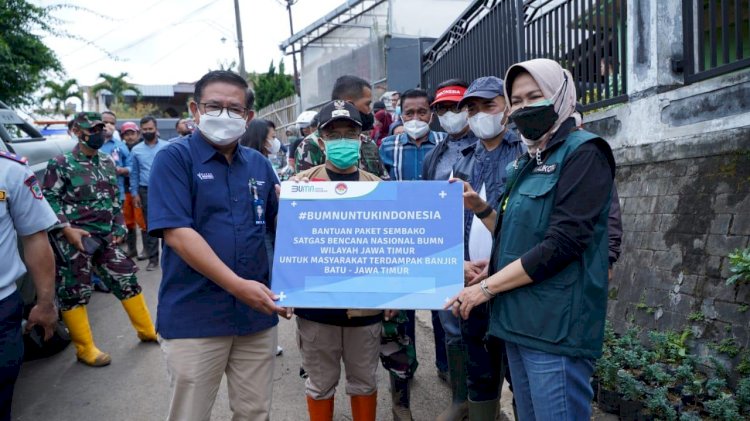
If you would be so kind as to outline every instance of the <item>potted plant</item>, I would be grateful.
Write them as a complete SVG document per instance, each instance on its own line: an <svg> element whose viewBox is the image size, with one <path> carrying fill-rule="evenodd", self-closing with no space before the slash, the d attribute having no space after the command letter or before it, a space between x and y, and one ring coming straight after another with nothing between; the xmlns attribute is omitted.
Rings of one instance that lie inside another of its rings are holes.
<svg viewBox="0 0 750 421"><path fill-rule="evenodd" d="M666 387L657 387L650 390L648 398L646 401L646 407L649 411L651 416L661 420L672 421L677 421L677 411L672 402L668 399Z"/></svg>
<svg viewBox="0 0 750 421"><path fill-rule="evenodd" d="M723 393L722 392L721 397L708 401L704 402L704 406L709 416L714 420L727 421L741 421L745 418L740 415L738 406L736 401L731 394Z"/></svg>
<svg viewBox="0 0 750 421"><path fill-rule="evenodd" d="M620 403L619 414L621 420L628 421L638 421L643 419L642 411L643 407L642 399L645 395L645 385L628 371L621 369L617 373L617 379L618 391L622 394L623 398Z"/></svg>
<svg viewBox="0 0 750 421"><path fill-rule="evenodd" d="M620 396L617 391L617 374L619 366L615 361L612 356L605 353L597 362L596 370L599 383L597 398L597 402L602 410L609 413L618 413L619 410Z"/></svg>

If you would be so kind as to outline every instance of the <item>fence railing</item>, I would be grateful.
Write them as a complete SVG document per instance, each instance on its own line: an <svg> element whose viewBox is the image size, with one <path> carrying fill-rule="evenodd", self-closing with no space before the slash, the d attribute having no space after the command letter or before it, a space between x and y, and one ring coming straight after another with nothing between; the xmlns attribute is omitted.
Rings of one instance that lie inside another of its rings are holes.
<svg viewBox="0 0 750 421"><path fill-rule="evenodd" d="M281 99L257 111L257 118L260 118L272 121L276 125L277 137L282 140L286 140L285 130L286 128L294 125L298 114L298 99L295 95Z"/></svg>
<svg viewBox="0 0 750 421"><path fill-rule="evenodd" d="M548 58L558 61L573 74L579 99L585 110L627 101L626 54L627 0L477 0L432 47L424 56L423 87L432 91L443 80L459 77L470 81L480 76L493 75L502 77L509 66L516 62L534 58Z"/></svg>
<svg viewBox="0 0 750 421"><path fill-rule="evenodd" d="M683 20L685 79L686 83L702 80L750 66L750 0L683 0Z"/></svg>

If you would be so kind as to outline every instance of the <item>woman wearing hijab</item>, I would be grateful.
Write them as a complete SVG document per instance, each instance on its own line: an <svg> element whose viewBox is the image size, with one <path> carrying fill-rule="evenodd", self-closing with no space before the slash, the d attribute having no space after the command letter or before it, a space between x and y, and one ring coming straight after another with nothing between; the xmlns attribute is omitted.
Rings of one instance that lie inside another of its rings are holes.
<svg viewBox="0 0 750 421"><path fill-rule="evenodd" d="M507 71L504 85L506 101L510 106L511 117L529 151L508 167L506 188L496 207L481 200L468 184L464 183L465 208L472 210L493 233L493 250L488 267L471 281L448 305L465 319L475 305L492 300L489 334L505 340L513 386L513 390L520 420L589 420L593 395L590 381L595 361L601 354L607 299L608 240L607 223L615 166L611 149L603 139L579 128L581 116L575 111L576 95L571 74L553 60L537 59L512 65Z"/></svg>
<svg viewBox="0 0 750 421"><path fill-rule="evenodd" d="M376 123L373 129L373 135L372 137L379 147L385 137L389 136L389 128L393 122L390 113L384 108L376 110L374 115Z"/></svg>

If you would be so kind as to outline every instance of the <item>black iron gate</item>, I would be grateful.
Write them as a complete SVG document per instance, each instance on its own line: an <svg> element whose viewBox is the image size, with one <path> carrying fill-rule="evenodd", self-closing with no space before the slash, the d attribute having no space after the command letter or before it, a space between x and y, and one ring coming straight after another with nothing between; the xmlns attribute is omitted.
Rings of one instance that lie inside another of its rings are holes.
<svg viewBox="0 0 750 421"><path fill-rule="evenodd" d="M626 0L476 0L451 27L425 54L423 64L423 87L432 92L441 81L458 77L470 81L481 76L492 75L503 77L507 68L514 63L528 59L544 57L558 61L574 75L579 99L585 110L626 101L626 65L625 61L626 31Z"/></svg>

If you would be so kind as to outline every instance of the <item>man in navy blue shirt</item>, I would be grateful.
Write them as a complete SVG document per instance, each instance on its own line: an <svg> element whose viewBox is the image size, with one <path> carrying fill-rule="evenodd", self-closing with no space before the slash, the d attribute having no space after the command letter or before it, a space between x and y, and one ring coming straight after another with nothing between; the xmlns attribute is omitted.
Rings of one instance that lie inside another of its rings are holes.
<svg viewBox="0 0 750 421"><path fill-rule="evenodd" d="M278 206L274 172L268 160L255 150L237 145L237 141L244 132L246 123L253 118L252 104L247 104L248 84L239 75L226 71L211 71L198 80L190 107L199 127L190 138L176 141L157 154L150 176L148 226L151 235L164 238L163 277L159 293L157 326L171 379L171 400L168 420L203 420L209 418L223 373L227 374L230 404L235 419L250 420L269 419L270 415L274 360L277 342L277 313L287 315L286 310L276 305L278 298L269 288L268 262L264 236L267 228L273 234Z"/></svg>

